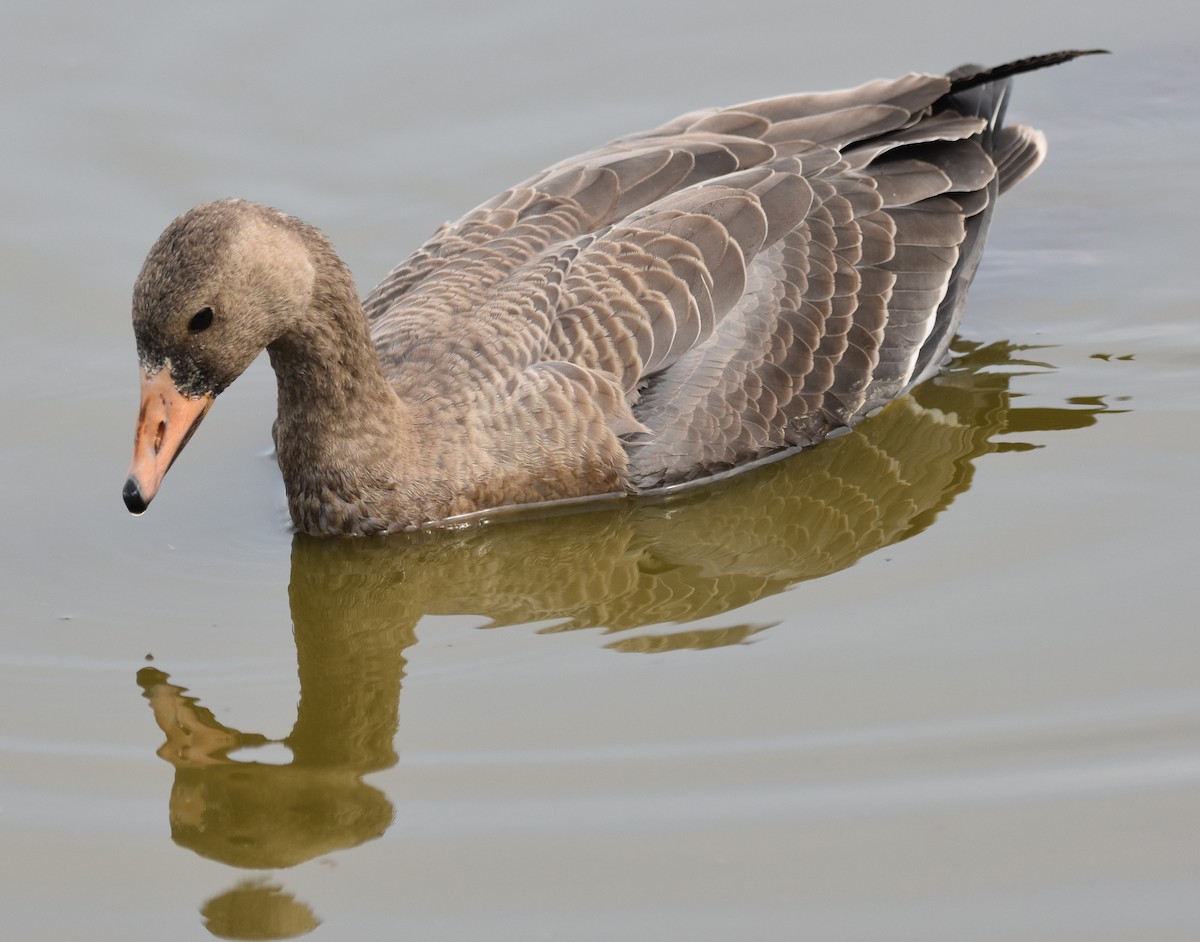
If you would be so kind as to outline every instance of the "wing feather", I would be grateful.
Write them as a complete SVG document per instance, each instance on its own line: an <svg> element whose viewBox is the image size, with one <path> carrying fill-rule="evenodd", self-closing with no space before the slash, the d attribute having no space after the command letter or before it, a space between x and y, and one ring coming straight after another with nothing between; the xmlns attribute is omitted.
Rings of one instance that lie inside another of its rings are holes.
<svg viewBox="0 0 1200 942"><path fill-rule="evenodd" d="M407 396L465 386L476 390L462 408L497 410L496 428L521 429L544 421L561 448L583 449L616 467L632 489L650 489L699 479L766 455L815 444L836 429L853 425L936 368L956 326L997 195L1032 171L1044 156L1044 137L1021 126L997 127L1007 90L941 76L911 75L836 92L781 97L691 113L554 166L443 227L384 279L364 303L381 356ZM603 445L580 445L600 424L610 436ZM575 430L561 410L578 411Z"/></svg>

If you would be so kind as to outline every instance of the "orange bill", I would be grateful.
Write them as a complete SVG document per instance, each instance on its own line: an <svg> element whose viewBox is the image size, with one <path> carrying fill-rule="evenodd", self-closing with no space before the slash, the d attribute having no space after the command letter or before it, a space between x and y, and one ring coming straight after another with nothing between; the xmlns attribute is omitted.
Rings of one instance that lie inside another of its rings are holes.
<svg viewBox="0 0 1200 942"><path fill-rule="evenodd" d="M133 458L123 490L123 499L131 513L139 514L145 511L156 493L164 476L212 405L215 396L211 394L195 398L185 396L176 389L168 368L163 368L154 373L143 373L141 381L141 404L135 436Z"/></svg>

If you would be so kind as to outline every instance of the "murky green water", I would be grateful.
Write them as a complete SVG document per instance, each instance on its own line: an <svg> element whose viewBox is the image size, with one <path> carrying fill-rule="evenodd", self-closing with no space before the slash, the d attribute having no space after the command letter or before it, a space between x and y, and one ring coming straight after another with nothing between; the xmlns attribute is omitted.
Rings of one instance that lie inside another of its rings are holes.
<svg viewBox="0 0 1200 942"><path fill-rule="evenodd" d="M1200 933L1200 639L1195 628L1200 394L1200 292L1190 265L1200 118L1194 17L1162 2L1110 7L962 3L950 19L931 5L804 9L795 4L397 7L264 4L145 8L16 4L0 16L0 272L3 521L0 704L0 936L21 940L323 937L329 939L1188 940ZM1002 203L951 368L853 434L805 455L681 497L377 541L333 542L292 537L269 448L274 382L263 363L223 396L145 518L129 518L119 499L138 395L127 295L146 249L171 216L198 201L235 194L282 207L325 228L367 287L438 224L552 160L694 107L1072 46L1100 45L1119 54L1020 79L1013 114L1049 133L1050 161Z"/></svg>

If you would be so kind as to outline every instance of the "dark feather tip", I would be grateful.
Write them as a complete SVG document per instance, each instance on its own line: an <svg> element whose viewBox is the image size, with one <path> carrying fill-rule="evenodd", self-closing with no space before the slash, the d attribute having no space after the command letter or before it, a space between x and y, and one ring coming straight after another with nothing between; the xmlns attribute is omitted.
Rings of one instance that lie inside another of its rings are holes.
<svg viewBox="0 0 1200 942"><path fill-rule="evenodd" d="M1067 62L1082 56L1098 54L1109 54L1109 50L1101 49L1067 50L1024 58L992 68L954 76L949 93L953 94L1023 73Z"/></svg>

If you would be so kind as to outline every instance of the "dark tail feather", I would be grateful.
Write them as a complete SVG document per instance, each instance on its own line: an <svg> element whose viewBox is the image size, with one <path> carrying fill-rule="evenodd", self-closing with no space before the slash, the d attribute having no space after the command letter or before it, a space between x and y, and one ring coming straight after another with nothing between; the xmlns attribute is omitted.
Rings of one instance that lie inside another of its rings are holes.
<svg viewBox="0 0 1200 942"><path fill-rule="evenodd" d="M976 115L989 119L989 129L984 135L984 146L990 150L991 132L1002 126L1005 115L1009 86L1007 79L1019 74L1067 62L1084 55L1107 54L1108 50L1095 49L1091 50L1070 50L1028 57L992 68L985 68L976 64L962 65L948 73L951 83L950 89L934 105L934 110L948 108L965 115Z"/></svg>
<svg viewBox="0 0 1200 942"><path fill-rule="evenodd" d="M1001 188L1012 185L1023 175L1020 161L1025 160L1035 166L1040 157L1035 132L1012 128L1007 136L1002 130L1010 86L1008 79L1017 74L1069 61L1079 56L1104 52L1104 49L1060 52L1031 57L989 69L974 65L964 65L947 74L951 81L950 90L934 104L934 111L946 109L987 119L988 125L977 138L988 153L1001 158L1001 173L988 185L989 203L985 209L966 219L966 236L960 248L959 260L951 274L946 295L939 306L934 328L919 352L910 387L935 372L945 357L962 315L965 298L981 257L995 202Z"/></svg>
<svg viewBox="0 0 1200 942"><path fill-rule="evenodd" d="M1085 55L1108 54L1109 50L1099 49L1089 50L1069 50L1028 57L992 68L984 69L974 65L963 66L949 73L952 83L947 95L951 95L1019 74L1066 62Z"/></svg>

